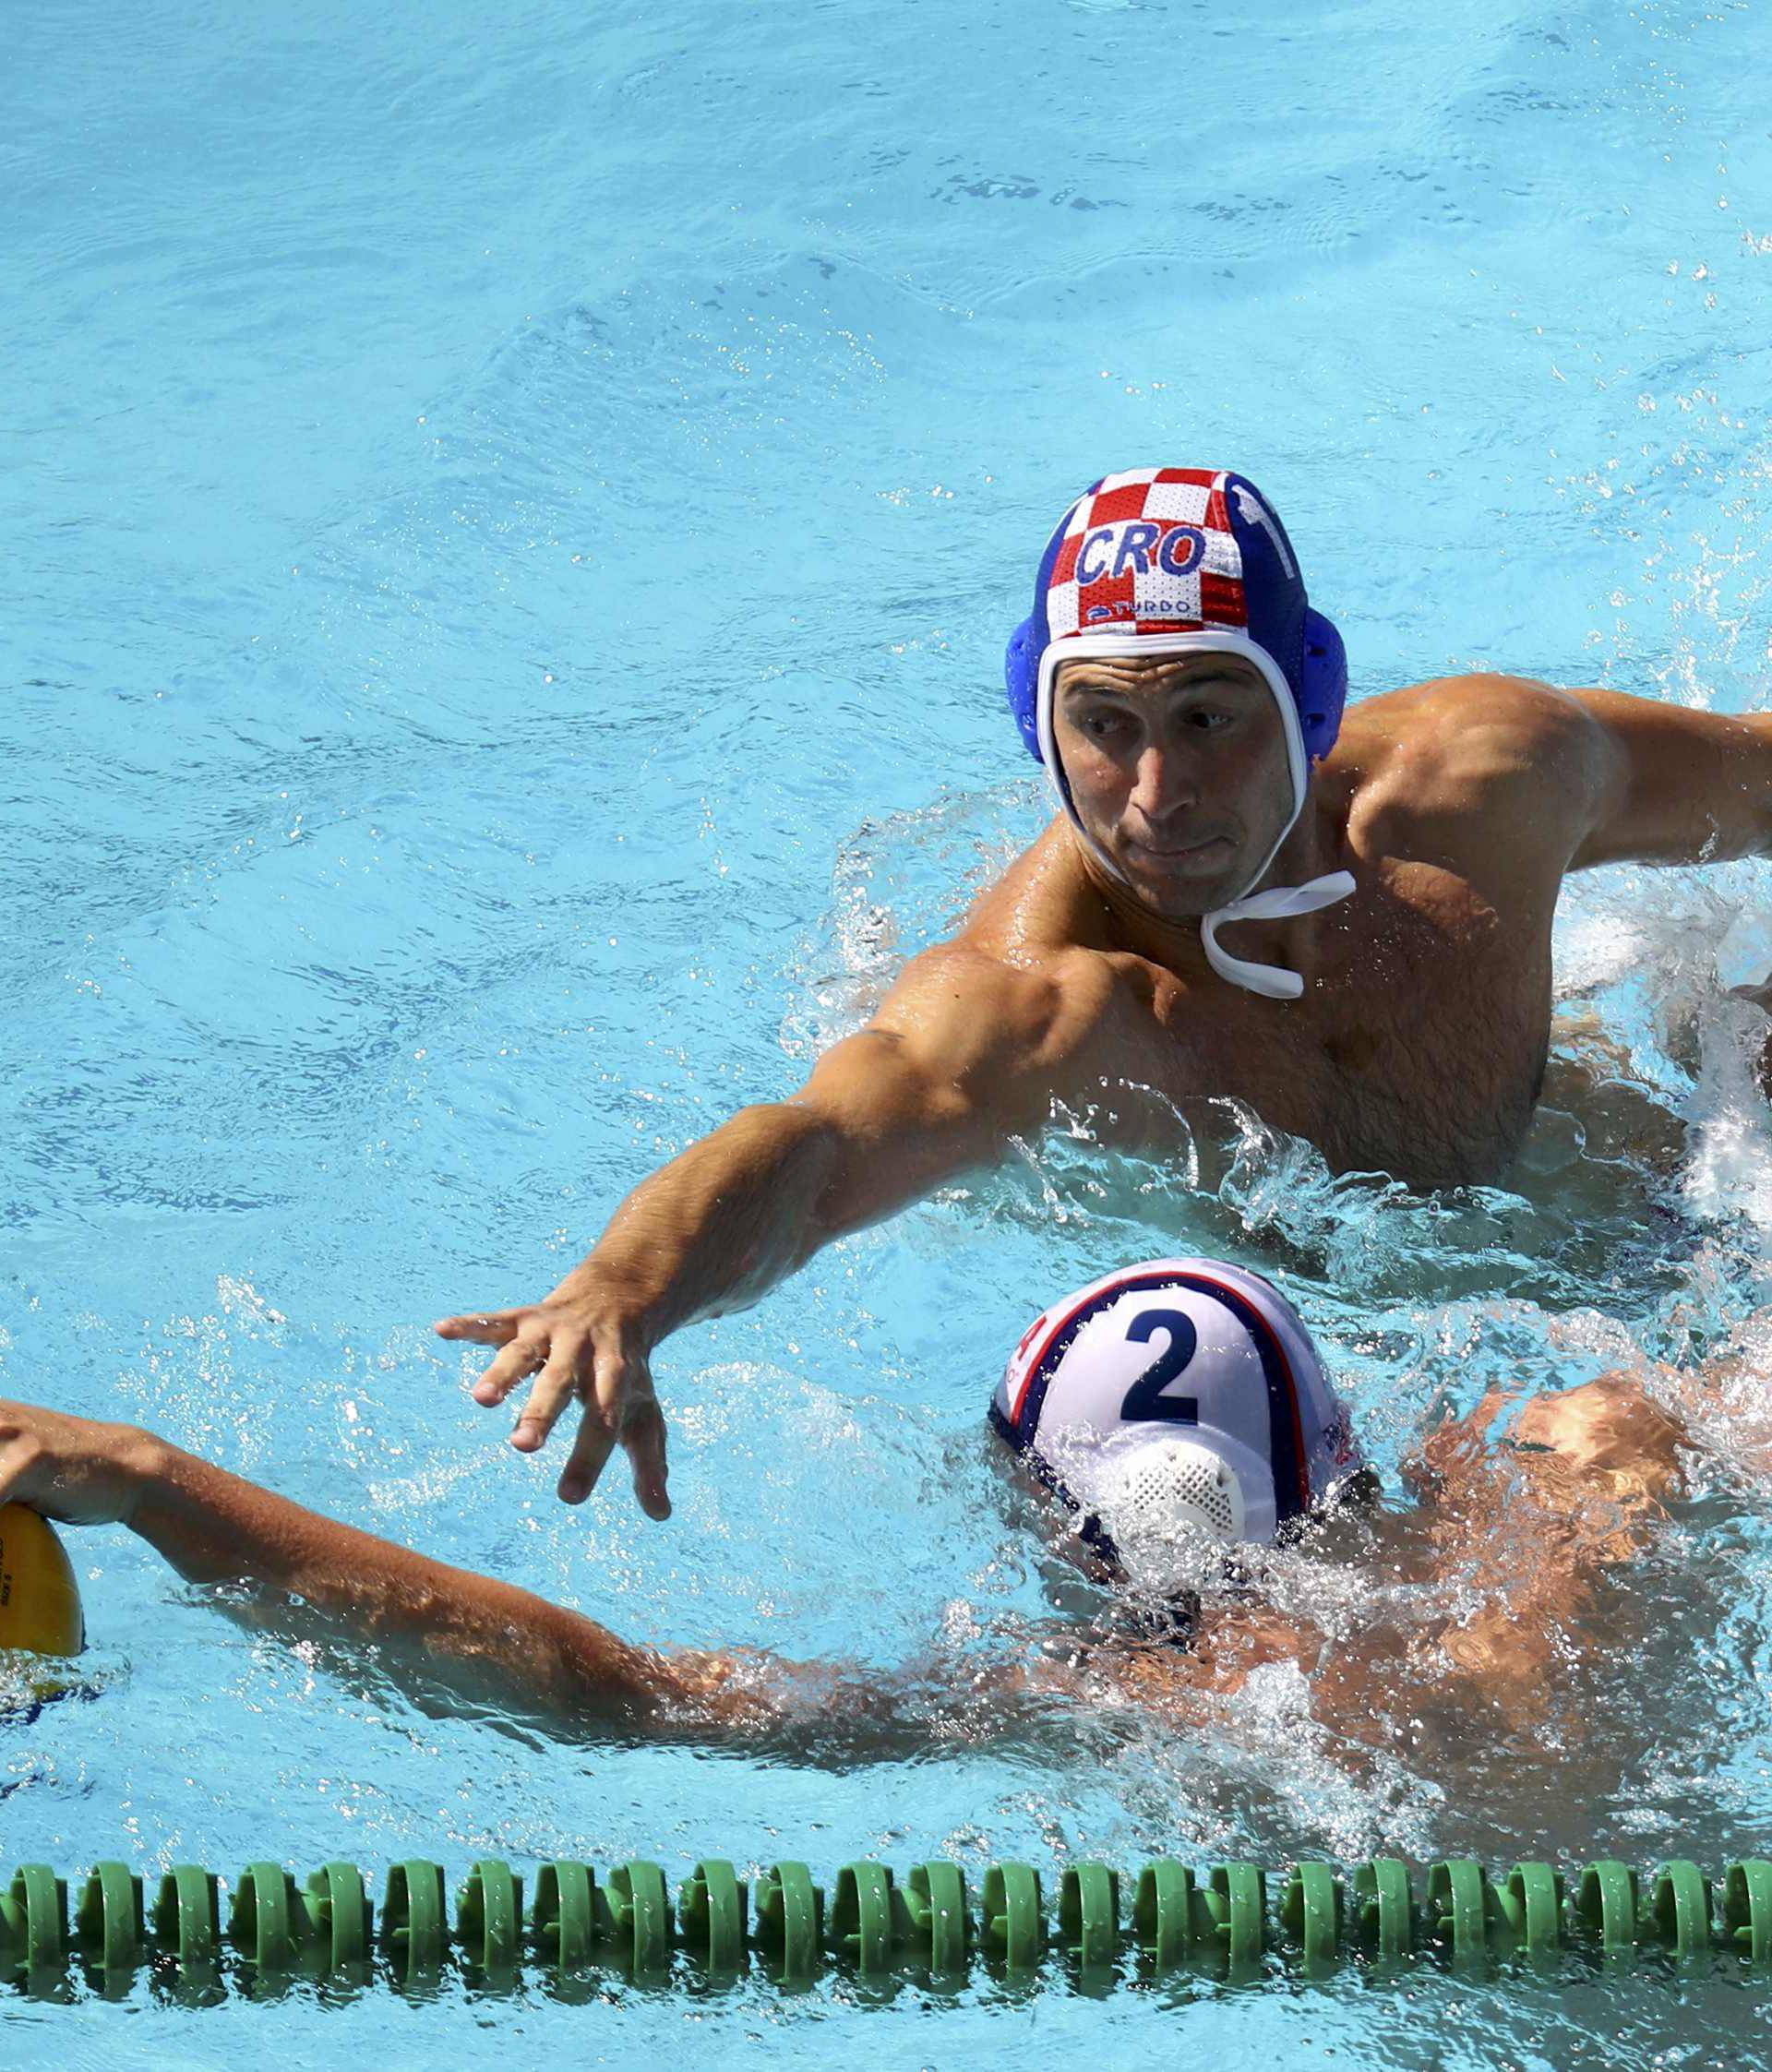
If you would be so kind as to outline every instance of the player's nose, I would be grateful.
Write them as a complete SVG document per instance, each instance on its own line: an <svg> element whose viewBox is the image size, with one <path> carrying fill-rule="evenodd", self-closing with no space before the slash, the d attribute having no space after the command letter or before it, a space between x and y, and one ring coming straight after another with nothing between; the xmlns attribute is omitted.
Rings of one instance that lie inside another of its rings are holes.
<svg viewBox="0 0 1772 2072"><path fill-rule="evenodd" d="M1193 758L1172 745L1153 743L1145 745L1138 759L1131 803L1149 820L1157 821L1197 806L1202 798L1199 773Z"/></svg>

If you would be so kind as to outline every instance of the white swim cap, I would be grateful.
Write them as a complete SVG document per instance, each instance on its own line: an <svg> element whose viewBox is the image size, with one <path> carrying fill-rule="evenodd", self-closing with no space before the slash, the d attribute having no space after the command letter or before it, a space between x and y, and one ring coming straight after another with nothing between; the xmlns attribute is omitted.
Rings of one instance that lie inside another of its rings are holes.
<svg viewBox="0 0 1772 2072"><path fill-rule="evenodd" d="M1113 1273L1047 1310L1024 1334L996 1391L991 1423L1084 1516L1084 1533L1117 1560L1131 1580L1153 1588L1179 1588L1198 1568L1201 1551L1246 1541L1267 1542L1318 1506L1360 1465L1346 1412L1324 1379L1311 1335L1292 1306L1262 1276L1216 1260L1187 1258L1149 1262Z"/></svg>
<svg viewBox="0 0 1772 2072"><path fill-rule="evenodd" d="M1228 1460L1210 1446L1192 1440L1145 1441L1126 1448L1107 1463L1096 1493L1094 1508L1097 1540L1105 1540L1126 1579L1149 1593L1167 1596L1210 1580L1221 1567L1224 1547L1248 1539L1247 1510L1240 1480Z"/></svg>

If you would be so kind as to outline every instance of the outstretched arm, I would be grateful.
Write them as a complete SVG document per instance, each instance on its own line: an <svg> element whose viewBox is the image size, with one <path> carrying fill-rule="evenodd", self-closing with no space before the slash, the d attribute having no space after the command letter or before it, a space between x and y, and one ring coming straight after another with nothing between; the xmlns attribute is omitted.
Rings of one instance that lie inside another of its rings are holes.
<svg viewBox="0 0 1772 2072"><path fill-rule="evenodd" d="M605 1627L527 1591L429 1558L313 1513L137 1428L91 1421L0 1400L0 1502L18 1500L70 1525L125 1524L182 1575L196 1583L245 1582L261 1593L248 1616L374 1647L378 1666L425 1702L488 1704L540 1720L556 1732L725 1742L799 1736L816 1747L840 1742L870 1755L903 1754L927 1747L928 1728L892 1689L830 1667L795 1665L758 1652L651 1649L629 1645Z"/></svg>
<svg viewBox="0 0 1772 2072"><path fill-rule="evenodd" d="M1571 861L1573 869L1622 861L1672 865L1721 861L1772 853L1772 715L1731 716L1610 691L1586 690L1569 694L1584 711L1598 734L1587 831Z"/></svg>
<svg viewBox="0 0 1772 2072"><path fill-rule="evenodd" d="M868 1028L828 1051L796 1096L747 1108L644 1181L621 1204L591 1255L541 1302L498 1312L446 1318L437 1331L500 1348L473 1390L478 1401L494 1407L535 1376L511 1442L522 1452L539 1449L575 1396L585 1413L557 1487L568 1503L584 1500L617 1442L629 1451L639 1501L653 1517L666 1516L664 1425L653 1391L648 1358L664 1335L689 1322L748 1306L834 1238L886 1216L962 1169L993 1158L1012 1134L1041 1127L1061 1073L1084 1048L1101 1011L1101 982L1085 959L1055 959L1024 969L966 948L944 947L915 961Z"/></svg>

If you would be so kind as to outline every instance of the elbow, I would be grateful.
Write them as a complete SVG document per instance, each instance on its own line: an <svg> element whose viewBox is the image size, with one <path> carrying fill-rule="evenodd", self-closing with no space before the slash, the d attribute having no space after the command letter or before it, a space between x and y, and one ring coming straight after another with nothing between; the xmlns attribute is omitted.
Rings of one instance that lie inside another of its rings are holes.
<svg viewBox="0 0 1772 2072"><path fill-rule="evenodd" d="M548 1631L533 1636L542 1643L542 1681L549 1709L563 1721L582 1726L644 1732L653 1726L670 1696L669 1663L653 1650L628 1643L595 1622L560 1608L549 1607Z"/></svg>
<svg viewBox="0 0 1772 2072"><path fill-rule="evenodd" d="M760 1171L818 1172L833 1159L840 1134L840 1125L817 1098L805 1092L784 1100L755 1104L736 1111L724 1127L736 1146Z"/></svg>

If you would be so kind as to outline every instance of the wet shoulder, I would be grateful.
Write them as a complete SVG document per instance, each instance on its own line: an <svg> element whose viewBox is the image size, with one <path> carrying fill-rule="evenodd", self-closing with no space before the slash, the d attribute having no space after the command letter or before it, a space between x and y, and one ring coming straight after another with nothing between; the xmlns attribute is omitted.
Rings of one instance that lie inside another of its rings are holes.
<svg viewBox="0 0 1772 2072"><path fill-rule="evenodd" d="M1183 981L1167 967L1124 947L1099 891L1092 884L1066 823L1057 820L976 904L951 948L988 958L1037 981L1070 1036L1070 1047L1087 1053L1092 1041L1121 1042L1130 1029L1147 1030L1153 1011L1163 1020L1186 990Z"/></svg>
<svg viewBox="0 0 1772 2072"><path fill-rule="evenodd" d="M1083 868L1075 843L1064 822L1056 819L1046 831L972 906L956 940L960 945L1012 964L1046 960L1076 949L1106 949L1111 941L1104 903Z"/></svg>
<svg viewBox="0 0 1772 2072"><path fill-rule="evenodd" d="M1475 674L1436 679L1361 701L1350 710L1337 748L1323 767L1321 784L1344 798L1348 836L1357 853L1467 868L1504 841L1510 856L1527 865L1540 857L1559 873L1582 835L1585 810L1605 779L1607 745L1592 715L1575 696L1552 685L1519 677Z"/></svg>

